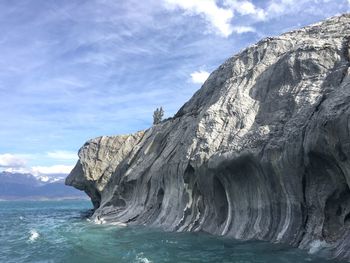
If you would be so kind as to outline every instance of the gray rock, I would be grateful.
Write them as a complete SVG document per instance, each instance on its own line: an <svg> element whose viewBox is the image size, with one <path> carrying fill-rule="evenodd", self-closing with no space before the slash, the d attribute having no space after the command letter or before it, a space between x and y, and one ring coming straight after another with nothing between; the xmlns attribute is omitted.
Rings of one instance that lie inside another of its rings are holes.
<svg viewBox="0 0 350 263"><path fill-rule="evenodd" d="M277 37L264 39L229 59L213 72L198 92L171 118L142 132L127 136L101 137L87 142L80 150L78 163L65 182L84 191L90 196L96 209L93 216L109 221L156 226L171 231L203 231L245 240L254 239L285 243L308 250L313 253L324 247L333 256L350 259L350 55L350 14L345 14Z"/></svg>

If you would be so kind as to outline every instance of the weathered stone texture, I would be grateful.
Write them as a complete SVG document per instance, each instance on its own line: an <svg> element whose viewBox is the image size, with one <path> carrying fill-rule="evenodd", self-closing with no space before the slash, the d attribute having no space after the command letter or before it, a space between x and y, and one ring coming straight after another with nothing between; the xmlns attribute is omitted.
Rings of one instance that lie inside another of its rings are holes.
<svg viewBox="0 0 350 263"><path fill-rule="evenodd" d="M183 106L175 116L143 132L128 136L102 137L87 142L79 152L80 160L65 182L84 191L91 197L96 209L94 216L101 216L107 221L116 221L132 224L144 224L161 227L173 231L205 231L219 235L225 235L240 239L256 239L282 242L314 251L316 245L324 245L333 255L350 259L350 55L350 15L346 14L273 38L266 38L229 59L211 74L200 90Z"/></svg>

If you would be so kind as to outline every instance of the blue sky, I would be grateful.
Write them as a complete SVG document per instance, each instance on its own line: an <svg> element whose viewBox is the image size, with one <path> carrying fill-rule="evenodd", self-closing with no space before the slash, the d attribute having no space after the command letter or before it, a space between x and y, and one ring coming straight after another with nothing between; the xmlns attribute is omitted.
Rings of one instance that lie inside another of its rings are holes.
<svg viewBox="0 0 350 263"><path fill-rule="evenodd" d="M39 174L61 173L68 172L77 160L76 152L87 139L102 135L125 134L148 128L152 122L152 111L159 106L163 106L166 116L172 116L192 95L211 72L225 60L247 46L267 36L273 36L332 16L350 11L350 0L271 0L267 1L231 0L131 0L127 1L109 0L0 0L0 121L2 125L0 132L0 170L27 171Z"/></svg>

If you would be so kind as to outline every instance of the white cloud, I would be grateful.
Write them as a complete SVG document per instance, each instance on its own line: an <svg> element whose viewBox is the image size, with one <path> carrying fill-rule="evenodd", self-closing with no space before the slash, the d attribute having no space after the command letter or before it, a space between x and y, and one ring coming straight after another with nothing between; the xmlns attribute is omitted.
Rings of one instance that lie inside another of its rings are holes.
<svg viewBox="0 0 350 263"><path fill-rule="evenodd" d="M59 174L69 174L74 167L73 165L55 165L51 166L47 166L21 167L10 167L5 169L4 171L12 173L29 173L37 177L42 177Z"/></svg>
<svg viewBox="0 0 350 263"><path fill-rule="evenodd" d="M270 14L280 14L284 12L286 8L286 6L280 3L279 3L272 1L271 3L270 1L269 7L268 5L267 12Z"/></svg>
<svg viewBox="0 0 350 263"><path fill-rule="evenodd" d="M180 8L186 11L186 15L200 15L204 17L206 21L210 24L213 29L214 27L221 36L228 37L232 32L232 28L230 22L233 17L233 13L231 9L222 8L218 6L215 0L164 0L168 9Z"/></svg>
<svg viewBox="0 0 350 263"><path fill-rule="evenodd" d="M251 32L256 32L255 28L254 28L250 26L235 26L234 28L233 26L233 31L238 34L241 34Z"/></svg>
<svg viewBox="0 0 350 263"><path fill-rule="evenodd" d="M8 167L10 168L6 168L4 171L12 173L23 173L21 174L31 173L31 170L25 167Z"/></svg>
<svg viewBox="0 0 350 263"><path fill-rule="evenodd" d="M298 2L294 0L271 0L269 3L269 4L266 9L266 15L270 18L272 17L281 15L285 13L289 13L291 9L292 10L296 10L296 6L297 6L301 7L304 2L308 2L308 0L303 0Z"/></svg>
<svg viewBox="0 0 350 263"><path fill-rule="evenodd" d="M210 73L206 71L200 70L201 71L196 71L190 74L191 76L191 81L194 83L198 84L202 84L206 81L210 74Z"/></svg>
<svg viewBox="0 0 350 263"><path fill-rule="evenodd" d="M168 9L180 8L186 11L185 14L190 15L200 15L206 19L210 23L211 27L216 29L218 33L225 37L227 37L234 32L240 34L248 32L254 32L256 31L253 27L249 26L232 26L231 21L234 16L234 11L241 15L248 15L254 17L255 20L261 21L266 19L266 12L262 9L257 7L251 2L247 0L240 1L232 0L224 0L224 7L219 7L216 0L164 0L167 5ZM287 0L281 0L284 1L289 1Z"/></svg>
<svg viewBox="0 0 350 263"><path fill-rule="evenodd" d="M268 0L263 9L255 5L252 0L224 0L224 6L230 8L235 13L239 14L243 16L248 15L251 21L267 21L274 18L287 14L297 13L301 11L312 10L313 6L319 4L324 3L331 2L331 0L294 0ZM233 27L233 32L235 31ZM350 0L346 1L350 2Z"/></svg>
<svg viewBox="0 0 350 263"><path fill-rule="evenodd" d="M224 1L225 5L230 7L236 12L237 12L242 15L249 15L253 16L258 20L265 20L266 16L266 12L262 9L257 7L251 2L246 0L243 1L229 0Z"/></svg>
<svg viewBox="0 0 350 263"><path fill-rule="evenodd" d="M47 155L50 158L60 160L76 160L78 159L77 154L76 152L64 151L55 151L51 152L48 152Z"/></svg>
<svg viewBox="0 0 350 263"><path fill-rule="evenodd" d="M25 166L26 162L26 160L25 159L15 155L6 153L7 154L0 154L0 167L21 167Z"/></svg>
<svg viewBox="0 0 350 263"><path fill-rule="evenodd" d="M54 160L54 163L59 163L61 162L66 163L70 163L75 162L78 158L76 154L72 152L66 151L52 151L54 152L49 152L44 155L39 154L35 155L21 154L9 154L11 153L0 154L0 171L3 170L7 172L16 173L30 173L36 176L48 175L55 174L68 174L73 169L74 165L65 165L57 164L49 166L31 166L29 160L32 159L50 159Z"/></svg>
<svg viewBox="0 0 350 263"><path fill-rule="evenodd" d="M60 174L69 174L73 168L75 166L67 165L55 165L51 166L35 166L30 169L30 171L33 175L37 176L41 175Z"/></svg>

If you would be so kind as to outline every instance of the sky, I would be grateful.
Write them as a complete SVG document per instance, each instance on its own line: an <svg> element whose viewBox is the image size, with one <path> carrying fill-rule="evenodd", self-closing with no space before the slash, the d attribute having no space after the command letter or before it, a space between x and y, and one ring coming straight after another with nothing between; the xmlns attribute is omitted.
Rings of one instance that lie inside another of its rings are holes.
<svg viewBox="0 0 350 263"><path fill-rule="evenodd" d="M127 134L149 128L152 123L152 113L159 105L165 109L165 117L170 117L199 89L210 73L228 58L241 50L265 37L272 36L316 22L335 15L350 12L350 0L142 0L59 0L0 0L0 124L0 170L42 174L69 173L77 159L77 151L88 139L103 135Z"/></svg>

